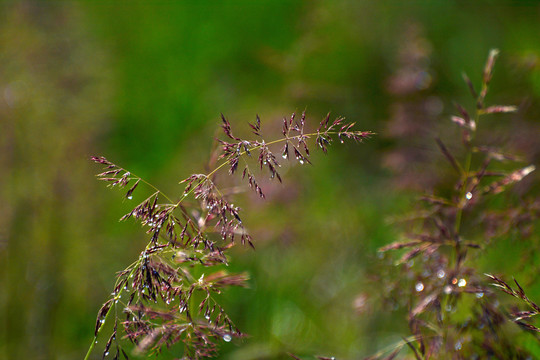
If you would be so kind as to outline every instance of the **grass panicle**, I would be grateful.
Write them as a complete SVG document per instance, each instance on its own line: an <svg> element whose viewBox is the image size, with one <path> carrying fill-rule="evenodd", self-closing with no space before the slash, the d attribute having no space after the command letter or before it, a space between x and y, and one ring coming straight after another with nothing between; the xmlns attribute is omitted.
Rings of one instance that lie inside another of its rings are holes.
<svg viewBox="0 0 540 360"><path fill-rule="evenodd" d="M306 114L304 111L298 118L295 114L283 120L282 138L266 142L262 134L260 117L248 125L256 139L243 139L236 136L228 119L221 114L222 127L226 139L219 139L220 149L217 166L207 174L193 174L180 182L185 187L175 200L145 180L101 156L91 159L105 168L96 176L113 188L118 188L125 192L125 198L131 200L135 191L140 191L142 182L151 193L120 220L133 219L142 225L149 237L148 243L134 262L118 274L113 292L98 313L93 340L86 357L88 359L105 324L112 316L114 326L103 351L103 358L112 355L111 349L115 350L115 358L128 357L123 341L127 340L135 344L135 352L141 354L158 354L165 348L180 342L184 344L183 359L201 359L216 356L220 342L228 342L245 336L235 325L219 301L219 295L225 287L246 286L249 276L245 273L230 273L215 266L228 264L227 250L237 243L254 247L253 242L241 219L241 209L233 204L230 195L225 195L216 182L216 175L221 170L228 170L229 175L235 175L242 163L241 179L263 199L264 193L257 178L265 173L272 179L283 181L279 172L281 166L273 145L284 144L280 151L281 158L311 165L309 143L314 141L325 153L334 138L343 141L349 139L359 142L369 137L372 133L354 129L354 123L349 123L340 117L331 122L328 114L320 123L316 131L308 132ZM201 277L193 275L202 272Z"/></svg>

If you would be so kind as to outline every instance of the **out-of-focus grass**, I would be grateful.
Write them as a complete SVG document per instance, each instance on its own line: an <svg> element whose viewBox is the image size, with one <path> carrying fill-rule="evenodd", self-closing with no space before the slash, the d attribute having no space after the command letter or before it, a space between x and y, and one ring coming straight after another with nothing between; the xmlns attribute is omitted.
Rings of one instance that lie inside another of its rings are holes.
<svg viewBox="0 0 540 360"><path fill-rule="evenodd" d="M242 346L224 345L222 359L279 359L285 351L334 355L350 359L372 353L394 340L407 325L399 313L384 317L376 311L377 284L369 283L369 273L377 267L376 248L393 240L396 232L383 220L406 209L408 195L396 195L385 171L380 169L381 155L393 145L384 139L384 127L392 98L385 92L386 80L395 67L403 27L412 21L420 26L431 46L434 89L444 100L443 116L450 113L451 99L468 96L460 79L463 69L476 81L488 48L499 47L506 58L491 91L512 102L528 95L534 105L540 93L537 5L531 2L512 7L510 2L438 2L427 3L320 1L289 1L180 2L7 2L2 5L0 33L0 174L0 234L1 304L0 356L7 358L81 358L91 337L95 313L112 287L114 273L129 264L145 240L135 224L115 222L132 205L95 183L92 174L96 169L86 160L92 154L104 154L175 195L180 189L176 182L193 172L201 172L223 111L237 127L260 114L269 131L279 131L279 117L306 108L316 121L330 110L357 122L380 135L360 146L336 144L327 157L316 155L313 167L293 169L286 175L285 184L273 190L275 202L264 204L246 198L241 201L247 213L246 221L256 236L257 250L237 249L232 267L252 273L252 289L233 289L225 303L240 327L251 335ZM366 294L366 308L356 314L351 303L360 295ZM499 264L501 255L495 251L488 257Z"/></svg>

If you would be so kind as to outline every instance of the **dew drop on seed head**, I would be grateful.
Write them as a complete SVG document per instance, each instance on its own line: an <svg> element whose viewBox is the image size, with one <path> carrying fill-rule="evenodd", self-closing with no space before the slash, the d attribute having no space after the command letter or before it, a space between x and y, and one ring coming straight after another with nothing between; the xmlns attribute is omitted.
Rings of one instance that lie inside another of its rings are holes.
<svg viewBox="0 0 540 360"><path fill-rule="evenodd" d="M446 285L443 289L443 292L448 295L449 294L452 292L452 287L450 285Z"/></svg>
<svg viewBox="0 0 540 360"><path fill-rule="evenodd" d="M466 280L462 278L462 280L461 278L458 282L458 286L460 287L462 287L466 286L467 282Z"/></svg>
<svg viewBox="0 0 540 360"><path fill-rule="evenodd" d="M230 342L232 339L231 335L227 334L226 333L223 337L223 340L226 342Z"/></svg>
<svg viewBox="0 0 540 360"><path fill-rule="evenodd" d="M415 286L416 291L419 292L423 291L424 290L424 286L422 282L418 282Z"/></svg>
<svg viewBox="0 0 540 360"><path fill-rule="evenodd" d="M471 200L473 195L472 194L471 192L467 192L465 196L467 200Z"/></svg>
<svg viewBox="0 0 540 360"><path fill-rule="evenodd" d="M299 158L299 163L302 164L304 164L304 160L300 159Z"/></svg>
<svg viewBox="0 0 540 360"><path fill-rule="evenodd" d="M133 197L132 195L128 195L130 196L126 196L128 197L126 198L130 200L134 198Z"/></svg>
<svg viewBox="0 0 540 360"><path fill-rule="evenodd" d="M445 277L445 275L446 275L444 270L441 269L437 271L437 277L441 279Z"/></svg>
<svg viewBox="0 0 540 360"><path fill-rule="evenodd" d="M461 341L457 341L454 347L456 351L457 350L461 350L462 348L462 343Z"/></svg>
<svg viewBox="0 0 540 360"><path fill-rule="evenodd" d="M207 314L205 317L206 320L209 320L210 318L209 314L208 316Z"/></svg>
<svg viewBox="0 0 540 360"><path fill-rule="evenodd" d="M479 292L478 294L477 292L475 296L478 298L482 298L484 295L484 293L483 292Z"/></svg>

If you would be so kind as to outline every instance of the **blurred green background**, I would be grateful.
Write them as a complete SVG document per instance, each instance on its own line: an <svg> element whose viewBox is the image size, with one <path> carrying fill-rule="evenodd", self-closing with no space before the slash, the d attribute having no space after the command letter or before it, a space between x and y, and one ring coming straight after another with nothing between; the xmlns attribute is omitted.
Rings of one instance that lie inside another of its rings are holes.
<svg viewBox="0 0 540 360"><path fill-rule="evenodd" d="M248 196L240 200L258 250L236 248L232 253L232 268L251 274L250 289L230 289L223 300L239 328L251 336L243 341L224 345L219 359L281 359L288 350L300 355L332 355L344 360L371 355L408 334L404 314L383 312L378 305L380 289L370 278L386 260L377 258L377 248L394 240L397 233L384 219L410 209L411 187L429 185L414 162L399 157L412 147L433 153L431 136L453 111L453 99L472 105L460 74L465 70L477 84L489 49L499 47L502 55L495 72L493 96L514 104L526 101L528 118L534 118L540 93L540 5L535 1L284 1L226 1L3 1L0 10L0 359L81 359L92 338L96 313L111 291L115 273L130 264L147 241L144 233L134 223L116 221L133 205L94 179L99 169L88 160L91 155L102 155L150 181L169 194L177 194L183 189L176 183L190 174L203 172L223 112L240 133L259 113L266 134L279 136L282 117L305 109L314 125L330 110L379 135L364 144L335 144L327 155L313 154L313 166L287 169L283 186L263 182L270 199L264 203ZM409 133L399 127L402 104L416 104L421 127ZM496 264L498 272L513 271L512 264Z"/></svg>

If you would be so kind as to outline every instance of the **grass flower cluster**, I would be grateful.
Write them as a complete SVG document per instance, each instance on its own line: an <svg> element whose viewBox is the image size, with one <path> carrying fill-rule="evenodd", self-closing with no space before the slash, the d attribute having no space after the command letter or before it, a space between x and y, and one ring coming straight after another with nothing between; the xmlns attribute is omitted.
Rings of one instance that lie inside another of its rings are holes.
<svg viewBox="0 0 540 360"><path fill-rule="evenodd" d="M320 123L316 131L308 132L306 126L306 115L304 111L297 119L296 114L283 119L282 138L270 141L263 140L260 117L250 126L255 140L242 139L234 135L229 121L222 114L222 126L226 139L218 141L221 145L216 167L207 174L193 174L179 183L186 185L184 191L174 200L138 176L102 157L92 157L93 161L105 167L97 176L109 186L122 189L127 199L131 199L141 183L151 189L151 194L120 220L136 219L146 230L150 240L136 261L119 273L111 297L98 312L93 340L86 357L90 357L106 321L114 322L113 328L103 351L103 357L129 358L121 342L127 340L133 342L138 353L159 353L161 348L180 342L184 344L183 359L198 359L216 356L220 342L244 336L220 304L217 297L225 287L245 285L248 278L246 273L232 274L215 266L228 265L227 250L238 243L255 247L241 219L241 210L231 202L231 197L223 192L216 182L216 174L222 169L233 175L242 167L241 177L255 193L264 198L264 193L257 178L265 173L272 179L282 180L279 170L281 159L295 161L301 164L310 163L310 142L314 142L323 152L337 138L342 143L346 138L359 142L369 137L372 133L353 129L354 125L339 117L331 122L329 113ZM275 155L275 145L279 154Z"/></svg>

